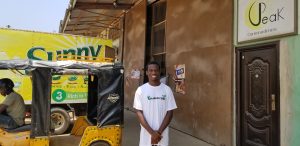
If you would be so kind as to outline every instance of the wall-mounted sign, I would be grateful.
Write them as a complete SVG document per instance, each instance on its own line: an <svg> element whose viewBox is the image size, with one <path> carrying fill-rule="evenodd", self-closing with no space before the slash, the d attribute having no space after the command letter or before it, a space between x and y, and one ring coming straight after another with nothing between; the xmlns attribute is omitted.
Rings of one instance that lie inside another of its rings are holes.
<svg viewBox="0 0 300 146"><path fill-rule="evenodd" d="M178 64L180 65L175 65L175 70L176 78L179 79L184 79L185 77L185 64Z"/></svg>
<svg viewBox="0 0 300 146"><path fill-rule="evenodd" d="M183 94L187 94L186 93L185 89L186 91L185 86L185 79L177 79L179 80L175 80L175 92Z"/></svg>
<svg viewBox="0 0 300 146"><path fill-rule="evenodd" d="M242 42L254 40L263 38L276 37L276 36L292 34L296 33L296 15L295 4L296 6L295 0L238 0L238 42Z"/></svg>
<svg viewBox="0 0 300 146"><path fill-rule="evenodd" d="M174 75L173 79L175 83L175 92L183 94L186 94L185 76L185 72L186 72L185 68L185 64L179 64L174 66L175 70L175 77Z"/></svg>

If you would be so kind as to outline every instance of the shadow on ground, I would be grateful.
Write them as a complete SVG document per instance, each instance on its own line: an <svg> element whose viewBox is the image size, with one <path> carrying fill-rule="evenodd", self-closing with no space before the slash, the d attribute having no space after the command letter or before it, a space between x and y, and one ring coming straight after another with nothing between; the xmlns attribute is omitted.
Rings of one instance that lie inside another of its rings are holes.
<svg viewBox="0 0 300 146"><path fill-rule="evenodd" d="M125 109L124 112L124 124L122 142L122 146L138 146L139 142L139 138L140 126L137 119L136 115L132 111ZM191 136L171 128L170 129L170 135L169 139L170 143L170 146L213 146L209 144L202 141Z"/></svg>

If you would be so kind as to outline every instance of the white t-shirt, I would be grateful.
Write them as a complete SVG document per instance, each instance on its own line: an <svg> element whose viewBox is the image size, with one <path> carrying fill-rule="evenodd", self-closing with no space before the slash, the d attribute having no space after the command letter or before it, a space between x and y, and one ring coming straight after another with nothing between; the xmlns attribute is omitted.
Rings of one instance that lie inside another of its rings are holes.
<svg viewBox="0 0 300 146"><path fill-rule="evenodd" d="M133 107L138 110L144 111L143 112L143 114L146 120L150 127L154 130L158 130L163 121L164 118L167 112L167 111L172 110L177 108L172 90L166 85L162 83L158 86L152 86L148 83L146 83L138 88L135 94L134 103ZM139 146L151 146L151 136L145 128L141 125L140 139L140 143ZM158 144L160 146L168 146L168 142L169 136L168 127L163 131L162 135L163 137L161 140Z"/></svg>
<svg viewBox="0 0 300 146"><path fill-rule="evenodd" d="M11 92L10 94L6 96L4 101L1 103L8 106L6 110L8 115L13 118L14 121L20 126L24 124L25 112L25 106L24 101L21 95L15 92Z"/></svg>

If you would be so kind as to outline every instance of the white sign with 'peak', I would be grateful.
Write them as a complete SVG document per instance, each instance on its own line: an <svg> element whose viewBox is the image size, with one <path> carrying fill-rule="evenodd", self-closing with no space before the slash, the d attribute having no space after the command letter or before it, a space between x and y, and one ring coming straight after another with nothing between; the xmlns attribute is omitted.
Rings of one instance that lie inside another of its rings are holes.
<svg viewBox="0 0 300 146"><path fill-rule="evenodd" d="M295 0L238 0L238 42L242 42L247 41L258 39L278 36L282 35L291 34L295 32Z"/></svg>

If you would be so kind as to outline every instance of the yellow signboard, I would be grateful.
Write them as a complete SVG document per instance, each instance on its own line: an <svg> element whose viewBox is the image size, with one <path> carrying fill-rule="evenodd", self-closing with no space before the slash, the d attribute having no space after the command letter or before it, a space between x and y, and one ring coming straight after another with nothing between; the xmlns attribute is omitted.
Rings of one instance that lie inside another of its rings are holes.
<svg viewBox="0 0 300 146"><path fill-rule="evenodd" d="M0 60L22 59L45 60L51 61L64 60L91 61L95 62L106 61L105 56L105 47L112 47L112 41L110 40L91 37L77 36L73 35L46 33L36 32L5 29L0 29ZM52 103L77 103L86 102L87 92L87 76L72 76L53 76L52 93ZM31 78L23 71L18 71L9 70L5 71L0 71L0 78L11 78L15 84L15 91L19 92L24 98L26 103L31 103L31 86Z"/></svg>

